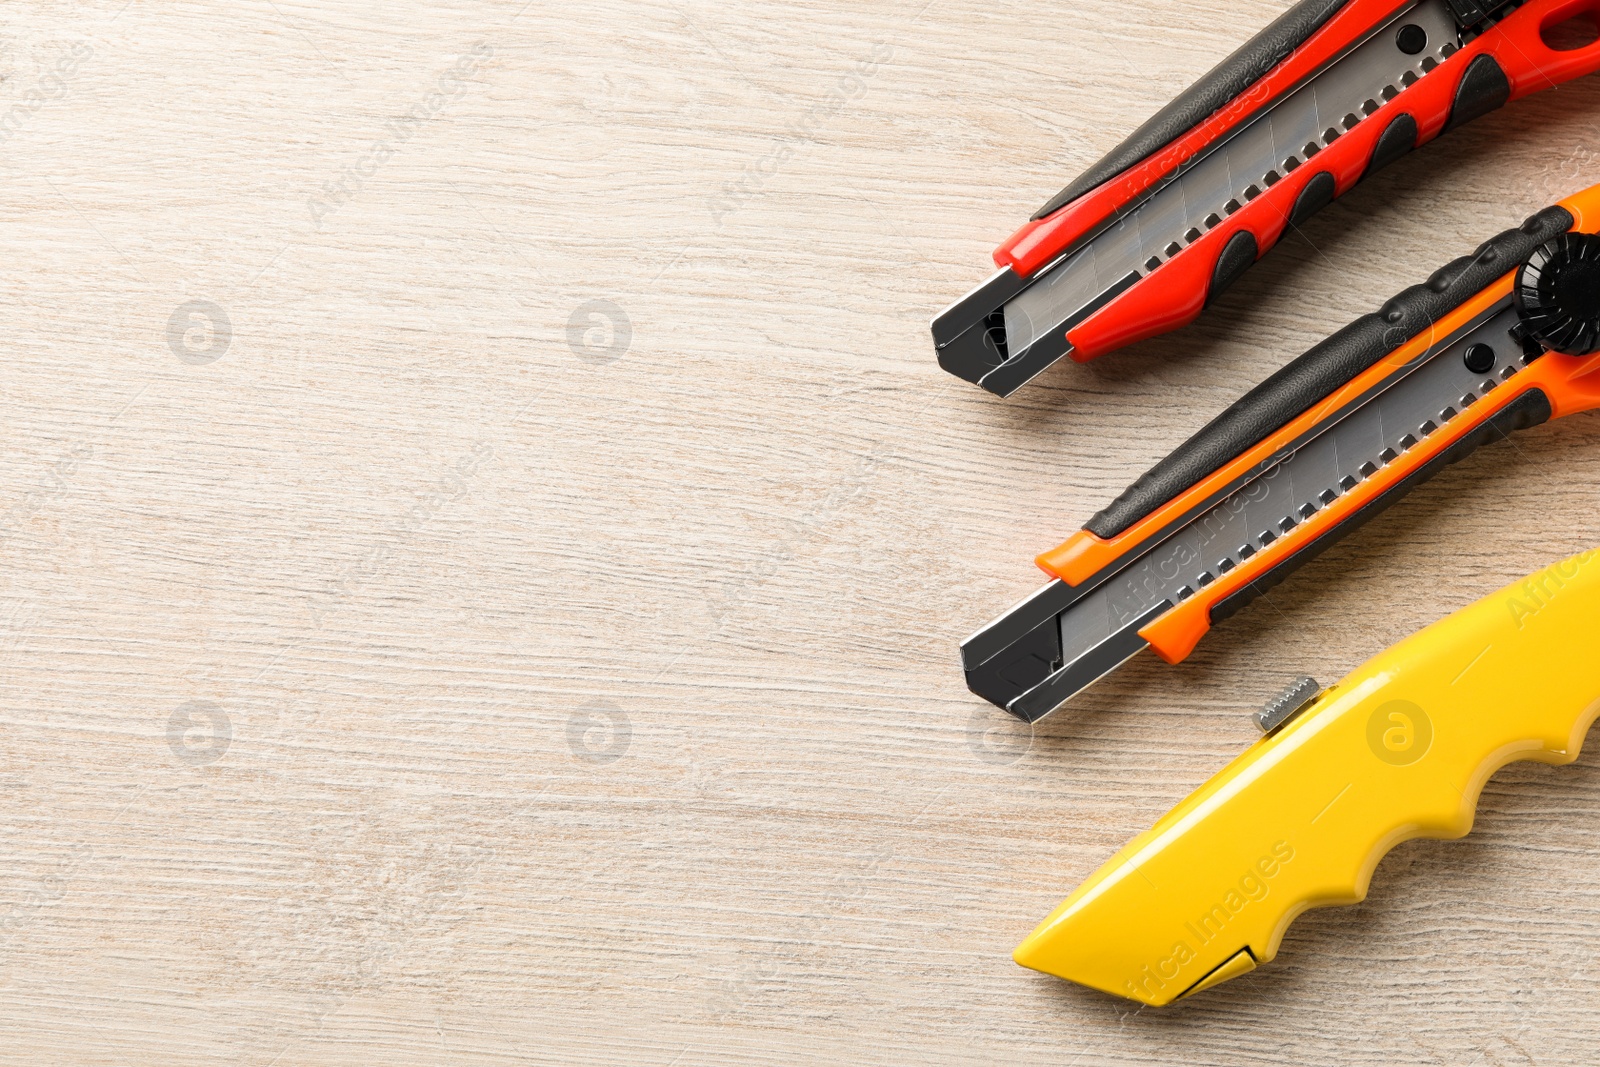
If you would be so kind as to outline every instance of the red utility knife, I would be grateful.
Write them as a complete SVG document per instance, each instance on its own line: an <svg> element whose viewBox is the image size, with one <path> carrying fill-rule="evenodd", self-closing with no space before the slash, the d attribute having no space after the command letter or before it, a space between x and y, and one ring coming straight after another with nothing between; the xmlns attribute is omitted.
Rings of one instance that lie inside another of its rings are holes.
<svg viewBox="0 0 1600 1067"><path fill-rule="evenodd" d="M1600 42L1591 38L1600 0L1538 0L1497 4L1487 0L1301 0L1044 205L993 257L1000 271L933 320L932 331L941 367L1004 397L1065 355L1082 362L1186 324L1276 242L1288 224L1297 224L1376 170L1443 132L1516 99L1600 68Z"/></svg>

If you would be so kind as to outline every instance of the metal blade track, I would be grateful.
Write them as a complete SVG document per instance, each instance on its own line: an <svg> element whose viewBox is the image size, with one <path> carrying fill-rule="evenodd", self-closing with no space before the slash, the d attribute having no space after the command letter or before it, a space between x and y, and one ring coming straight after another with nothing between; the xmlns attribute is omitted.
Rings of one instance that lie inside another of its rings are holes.
<svg viewBox="0 0 1600 1067"><path fill-rule="evenodd" d="M1138 631L1365 481L1514 376L1524 364L1522 348L1511 332L1519 318L1508 297L1451 337L1429 349L1290 446L1192 520L1176 527L1099 583L1072 588L1056 581L968 641L983 664L968 663L969 676L985 686L981 694L1030 721L1042 717L1145 646ZM1028 644L1030 662L1021 662L1015 651Z"/></svg>
<svg viewBox="0 0 1600 1067"><path fill-rule="evenodd" d="M1188 164L1174 179L1035 277L1027 287L1003 305L1005 363L988 373L1007 380L1002 392L1014 389L1067 352L1066 331L1141 277L1153 271L1328 145L1381 111L1382 106L1461 47L1456 24L1444 0L1423 0L1397 13L1292 92ZM1405 24L1420 27L1426 34L1426 45L1414 55L1400 50L1396 30Z"/></svg>

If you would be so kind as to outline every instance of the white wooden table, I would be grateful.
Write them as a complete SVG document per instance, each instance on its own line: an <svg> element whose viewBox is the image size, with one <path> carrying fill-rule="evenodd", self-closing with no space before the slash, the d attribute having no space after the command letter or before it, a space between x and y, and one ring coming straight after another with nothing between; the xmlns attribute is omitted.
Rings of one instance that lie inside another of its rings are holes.
<svg viewBox="0 0 1600 1067"><path fill-rule="evenodd" d="M928 317L987 274L989 251L1062 183L1283 8L1277 0L811 3L607 0L592 4L102 3L0 8L0 337L5 338L0 525L0 1060L21 1064L911 1064L1572 1063L1593 1059L1600 985L1600 762L1509 769L1491 781L1467 842L1407 844L1380 865L1367 903L1297 920L1276 963L1173 1011L1145 1011L1015 967L1009 951L1078 881L1252 739L1247 713L1299 671L1330 680L1401 636L1532 569L1599 542L1600 420L1578 416L1480 451L1213 633L1183 666L1137 661L1031 734L964 690L957 641L1041 581L1031 562L1270 369L1489 235L1600 176L1600 78L1505 108L1400 162L1318 216L1191 327L1087 366L1059 367L1006 403L942 374L932 361Z"/></svg>

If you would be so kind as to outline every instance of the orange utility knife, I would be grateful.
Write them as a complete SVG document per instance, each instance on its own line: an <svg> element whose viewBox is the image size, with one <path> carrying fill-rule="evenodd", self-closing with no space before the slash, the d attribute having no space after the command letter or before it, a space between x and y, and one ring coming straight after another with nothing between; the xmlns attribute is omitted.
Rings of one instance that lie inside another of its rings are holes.
<svg viewBox="0 0 1600 1067"><path fill-rule="evenodd" d="M971 691L1028 721L1038 720L1148 646L1168 663L1183 660L1206 631L1448 464L1509 432L1600 405L1600 275L1600 185L1537 213L1347 326L1276 372L1143 475L1074 536L1036 560L1051 582L964 642L960 650Z"/></svg>

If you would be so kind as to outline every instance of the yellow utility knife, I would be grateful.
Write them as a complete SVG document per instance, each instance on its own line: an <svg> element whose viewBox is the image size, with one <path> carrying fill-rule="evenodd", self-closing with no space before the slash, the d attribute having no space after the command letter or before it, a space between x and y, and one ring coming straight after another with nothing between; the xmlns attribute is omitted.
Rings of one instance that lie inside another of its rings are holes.
<svg viewBox="0 0 1600 1067"><path fill-rule="evenodd" d="M1575 759L1600 703L1600 550L1590 550L1532 575L1441 620L1381 653L1324 691L1305 678L1256 716L1266 735L1105 864L1065 900L1013 953L1018 964L1157 1007L1250 971L1274 957L1290 921L1308 908L1359 903L1381 856L1408 838L1458 838L1470 831L1481 787L1496 770L1517 759L1564 765Z"/></svg>

